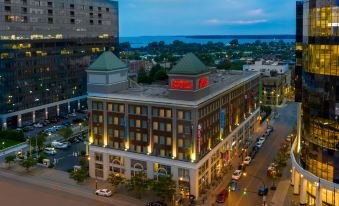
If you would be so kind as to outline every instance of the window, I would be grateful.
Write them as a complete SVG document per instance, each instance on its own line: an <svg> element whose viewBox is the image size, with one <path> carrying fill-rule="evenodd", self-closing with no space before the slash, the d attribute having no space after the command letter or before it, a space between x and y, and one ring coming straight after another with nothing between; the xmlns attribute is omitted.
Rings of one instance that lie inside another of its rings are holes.
<svg viewBox="0 0 339 206"><path fill-rule="evenodd" d="M148 138L147 134L143 134L142 137L143 135L143 142L148 142Z"/></svg>
<svg viewBox="0 0 339 206"><path fill-rule="evenodd" d="M170 146L172 141L171 137L167 137L166 145L167 144L169 146Z"/></svg>
<svg viewBox="0 0 339 206"><path fill-rule="evenodd" d="M147 128L147 122L148 121L144 120L142 122L142 128L145 129Z"/></svg>
<svg viewBox="0 0 339 206"><path fill-rule="evenodd" d="M74 9L74 4L70 4L70 8L73 9Z"/></svg>
<svg viewBox="0 0 339 206"><path fill-rule="evenodd" d="M179 160L183 160L183 153L179 152L178 154L178 158Z"/></svg>
<svg viewBox="0 0 339 206"><path fill-rule="evenodd" d="M179 124L178 127L178 134L182 134L183 132L183 125Z"/></svg>
<svg viewBox="0 0 339 206"><path fill-rule="evenodd" d="M182 120L183 118L183 111L178 111L177 115L179 116L176 118Z"/></svg>
<svg viewBox="0 0 339 206"><path fill-rule="evenodd" d="M108 136L111 137L113 136L113 129L109 128L108 131Z"/></svg>
<svg viewBox="0 0 339 206"><path fill-rule="evenodd" d="M139 145L137 145L137 152L140 153L141 153L141 146Z"/></svg>
<svg viewBox="0 0 339 206"><path fill-rule="evenodd" d="M98 11L101 11L101 7L98 7Z"/></svg>
<svg viewBox="0 0 339 206"><path fill-rule="evenodd" d="M185 148L189 148L190 146L190 140L185 140Z"/></svg>
<svg viewBox="0 0 339 206"><path fill-rule="evenodd" d="M153 109L153 115L154 117L158 117L158 109Z"/></svg>
<svg viewBox="0 0 339 206"><path fill-rule="evenodd" d="M132 144L130 147L131 152L132 151L135 151L135 145Z"/></svg>
<svg viewBox="0 0 339 206"><path fill-rule="evenodd" d="M101 25L102 23L102 21L100 20L98 20L98 24Z"/></svg>
<svg viewBox="0 0 339 206"><path fill-rule="evenodd" d="M120 125L123 126L124 126L125 122L124 117L120 117Z"/></svg>
<svg viewBox="0 0 339 206"><path fill-rule="evenodd" d="M4 9L5 11L10 12L11 11L11 7L9 6L5 6Z"/></svg>
<svg viewBox="0 0 339 206"><path fill-rule="evenodd" d="M178 147L183 147L183 139L178 139Z"/></svg>
<svg viewBox="0 0 339 206"><path fill-rule="evenodd" d="M185 134L190 134L191 132L190 126L185 126Z"/></svg>
<svg viewBox="0 0 339 206"><path fill-rule="evenodd" d="M141 133L136 133L136 139L137 141L141 141Z"/></svg>
<svg viewBox="0 0 339 206"><path fill-rule="evenodd" d="M154 130L158 130L158 122L153 122L153 128Z"/></svg>
<svg viewBox="0 0 339 206"><path fill-rule="evenodd" d="M125 131L124 130L120 130L120 137L125 137Z"/></svg>
<svg viewBox="0 0 339 206"><path fill-rule="evenodd" d="M75 24L75 20L74 19L70 19L70 23L73 24Z"/></svg>
<svg viewBox="0 0 339 206"><path fill-rule="evenodd" d="M141 127L141 120L136 120L136 127L139 128Z"/></svg>
<svg viewBox="0 0 339 206"><path fill-rule="evenodd" d="M53 10L49 9L48 12L49 15L52 15L53 14Z"/></svg>
<svg viewBox="0 0 339 206"><path fill-rule="evenodd" d="M165 155L165 151L166 150L162 149L160 151L160 156L164 157Z"/></svg>
<svg viewBox="0 0 339 206"><path fill-rule="evenodd" d="M139 115L140 113L141 115L141 110L140 106L136 106L138 107L135 107L135 111L137 111L135 113Z"/></svg>
<svg viewBox="0 0 339 206"><path fill-rule="evenodd" d="M53 24L53 18L48 18L48 24Z"/></svg>
<svg viewBox="0 0 339 206"><path fill-rule="evenodd" d="M154 143L158 143L158 136L156 135L154 135L153 138Z"/></svg>
<svg viewBox="0 0 339 206"><path fill-rule="evenodd" d="M160 144L164 145L165 143L165 137L164 136L160 136Z"/></svg>
<svg viewBox="0 0 339 206"><path fill-rule="evenodd" d="M164 109L160 109L160 117L164 117L165 113L165 110Z"/></svg>
<svg viewBox="0 0 339 206"><path fill-rule="evenodd" d="M27 5L27 0L22 0L22 4Z"/></svg>
<svg viewBox="0 0 339 206"><path fill-rule="evenodd" d="M93 117L93 123L97 123L98 121L98 115L94 114L93 115L92 119Z"/></svg>
<svg viewBox="0 0 339 206"><path fill-rule="evenodd" d="M134 132L130 132L130 138L131 140L135 140L135 133Z"/></svg>
<svg viewBox="0 0 339 206"><path fill-rule="evenodd" d="M147 117L148 113L148 108L145 106L143 106L142 109L141 113L143 114L141 115L146 115Z"/></svg>
<svg viewBox="0 0 339 206"><path fill-rule="evenodd" d="M190 120L191 119L191 115L189 111L187 111L183 114L185 114L185 120Z"/></svg>
<svg viewBox="0 0 339 206"><path fill-rule="evenodd" d="M95 160L98 161L103 161L103 155L100 153L95 153Z"/></svg>
<svg viewBox="0 0 339 206"><path fill-rule="evenodd" d="M109 8L106 8L106 12L109 12Z"/></svg>
<svg viewBox="0 0 339 206"><path fill-rule="evenodd" d="M70 11L70 15L73 16L75 15L75 12L74 11Z"/></svg>
<svg viewBox="0 0 339 206"><path fill-rule="evenodd" d="M22 13L26 14L27 12L27 8L26 7L22 7L21 10Z"/></svg>
<svg viewBox="0 0 339 206"><path fill-rule="evenodd" d="M89 6L89 10L92 11L93 11L93 6Z"/></svg>
<svg viewBox="0 0 339 206"><path fill-rule="evenodd" d="M98 18L101 18L102 16L103 15L99 13L98 16Z"/></svg>
<svg viewBox="0 0 339 206"><path fill-rule="evenodd" d="M166 126L166 130L167 132L171 132L172 131L172 127L171 123L167 123Z"/></svg>
<svg viewBox="0 0 339 206"><path fill-rule="evenodd" d="M167 118L171 118L172 117L172 113L170 109L166 110L166 116Z"/></svg>
<svg viewBox="0 0 339 206"><path fill-rule="evenodd" d="M136 120L132 119L130 121L130 127L135 127L135 121Z"/></svg>
<svg viewBox="0 0 339 206"><path fill-rule="evenodd" d="M162 123L161 121L160 125L160 129L158 130L162 131L165 131L165 123Z"/></svg>
<svg viewBox="0 0 339 206"><path fill-rule="evenodd" d="M108 124L112 124L113 122L113 117L112 116L108 116Z"/></svg>
<svg viewBox="0 0 339 206"><path fill-rule="evenodd" d="M95 110L103 110L103 103L101 102L93 102L92 105L92 109Z"/></svg>
<svg viewBox="0 0 339 206"><path fill-rule="evenodd" d="M135 114L135 106L131 105L129 105L129 114Z"/></svg>
<svg viewBox="0 0 339 206"><path fill-rule="evenodd" d="M47 2L48 7L52 7L53 6L53 2Z"/></svg>
<svg viewBox="0 0 339 206"><path fill-rule="evenodd" d="M119 118L118 117L114 117L114 125L118 125L119 123Z"/></svg>
<svg viewBox="0 0 339 206"><path fill-rule="evenodd" d="M119 130L114 130L114 136L115 138L119 138Z"/></svg>
<svg viewBox="0 0 339 206"><path fill-rule="evenodd" d="M124 113L124 105L120 104L119 107L119 112Z"/></svg>
<svg viewBox="0 0 339 206"><path fill-rule="evenodd" d="M90 24L93 25L94 24L93 20L90 20Z"/></svg>
<svg viewBox="0 0 339 206"><path fill-rule="evenodd" d="M103 123L103 115L99 115L99 123Z"/></svg>

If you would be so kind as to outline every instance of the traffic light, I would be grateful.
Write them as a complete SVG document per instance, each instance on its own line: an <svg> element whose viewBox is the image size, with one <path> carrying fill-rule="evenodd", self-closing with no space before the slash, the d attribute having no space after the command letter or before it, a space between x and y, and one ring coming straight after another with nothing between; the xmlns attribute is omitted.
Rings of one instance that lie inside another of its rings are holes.
<svg viewBox="0 0 339 206"><path fill-rule="evenodd" d="M243 195L247 195L247 188L244 188L243 193Z"/></svg>

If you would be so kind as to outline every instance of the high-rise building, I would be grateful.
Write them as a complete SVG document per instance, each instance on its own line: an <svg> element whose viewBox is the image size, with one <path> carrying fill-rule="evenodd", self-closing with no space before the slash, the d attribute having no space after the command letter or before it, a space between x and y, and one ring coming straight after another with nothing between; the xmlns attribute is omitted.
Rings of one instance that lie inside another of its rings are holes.
<svg viewBox="0 0 339 206"><path fill-rule="evenodd" d="M293 152L291 153L292 163L292 185L294 185L294 194L300 194L300 204L313 205L319 206L326 205L339 205L339 124L338 122L339 110L339 0L333 0L325 1L321 0L310 0L297 2L297 24L296 67L296 101L299 102L298 115L297 137L293 144Z"/></svg>
<svg viewBox="0 0 339 206"><path fill-rule="evenodd" d="M223 166L235 156L243 155L245 157L249 147L255 140L252 135L259 122L259 100L258 96L260 75L258 72L241 72L211 71L193 54L188 54L169 71L169 85L139 85L128 78L127 72L128 68L112 52L105 52L88 68L88 99L90 116L89 121L89 140L91 144L89 148L90 162L90 176L94 178L105 179L113 172L123 176L128 179L137 172L145 171L145 176L150 179L156 178L160 175L171 175L177 183L179 191L184 194L191 194L199 197L209 184L216 181L220 177Z"/></svg>
<svg viewBox="0 0 339 206"><path fill-rule="evenodd" d="M85 0L81 1L69 0L0 0L0 119L2 128L11 127L20 127L34 122L52 118L86 107L86 74L85 70L96 57L105 50L115 50L118 40L118 5L117 1L95 0Z"/></svg>

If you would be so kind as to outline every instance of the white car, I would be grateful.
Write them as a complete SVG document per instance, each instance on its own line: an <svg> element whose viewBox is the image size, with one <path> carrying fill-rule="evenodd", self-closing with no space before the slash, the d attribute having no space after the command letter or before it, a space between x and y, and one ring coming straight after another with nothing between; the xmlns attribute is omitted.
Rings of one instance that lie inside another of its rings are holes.
<svg viewBox="0 0 339 206"><path fill-rule="evenodd" d="M76 113L72 113L68 115L71 117L76 117L78 115Z"/></svg>
<svg viewBox="0 0 339 206"><path fill-rule="evenodd" d="M264 137L260 137L258 141L259 142L263 142L261 143L265 142L266 138Z"/></svg>
<svg viewBox="0 0 339 206"><path fill-rule="evenodd" d="M33 125L35 128L42 128L43 126L43 124L39 123L37 123Z"/></svg>
<svg viewBox="0 0 339 206"><path fill-rule="evenodd" d="M98 189L100 190L96 190L95 194L99 196L108 197L112 196L112 191L111 191L107 189Z"/></svg>
<svg viewBox="0 0 339 206"><path fill-rule="evenodd" d="M259 148L263 147L262 146L263 142L260 142L260 141L256 143L256 147Z"/></svg>
<svg viewBox="0 0 339 206"><path fill-rule="evenodd" d="M68 148L68 144L67 143L63 143L55 141L54 140L51 144L51 146L57 149L64 149Z"/></svg>
<svg viewBox="0 0 339 206"><path fill-rule="evenodd" d="M54 155L57 153L55 149L52 147L46 147L44 150L44 152L45 154Z"/></svg>
<svg viewBox="0 0 339 206"><path fill-rule="evenodd" d="M249 156L245 157L245 158L243 162L245 165L249 165L251 161L251 157Z"/></svg>
<svg viewBox="0 0 339 206"><path fill-rule="evenodd" d="M242 174L242 171L241 170L237 170L233 172L235 173L232 174L232 179L237 180L239 180Z"/></svg>

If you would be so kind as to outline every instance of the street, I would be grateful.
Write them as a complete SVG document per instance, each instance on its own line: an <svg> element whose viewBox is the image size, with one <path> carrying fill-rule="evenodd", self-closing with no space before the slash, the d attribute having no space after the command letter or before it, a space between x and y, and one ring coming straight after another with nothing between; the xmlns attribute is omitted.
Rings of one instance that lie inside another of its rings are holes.
<svg viewBox="0 0 339 206"><path fill-rule="evenodd" d="M290 134L291 130L296 123L296 113L297 111L296 106L293 102L283 107L277 109L280 115L279 119L275 119L273 124L274 130L264 143L262 147L255 158L251 163L246 169L247 176L242 176L238 183L239 190L231 192L229 196L224 204L219 204L217 205L238 206L255 206L262 205L263 201L263 197L258 195L258 190L261 185L265 184L266 187L270 188L273 182L266 174L267 169L270 164L274 159L279 149L281 144L285 141L286 136ZM269 203L272 198L274 191L269 190L268 194L266 198L266 205L270 205ZM231 180L231 176L224 185L227 187L227 185ZM247 194L243 194L244 188L248 189L247 190ZM237 164L232 166L237 167Z"/></svg>
<svg viewBox="0 0 339 206"><path fill-rule="evenodd" d="M63 192L31 184L29 184L0 176L0 188L2 188L0 195L1 204L0 205L5 206L47 206L61 206L59 205L68 206L106 206L111 205L90 199L85 198L77 195L73 195L70 193Z"/></svg>

